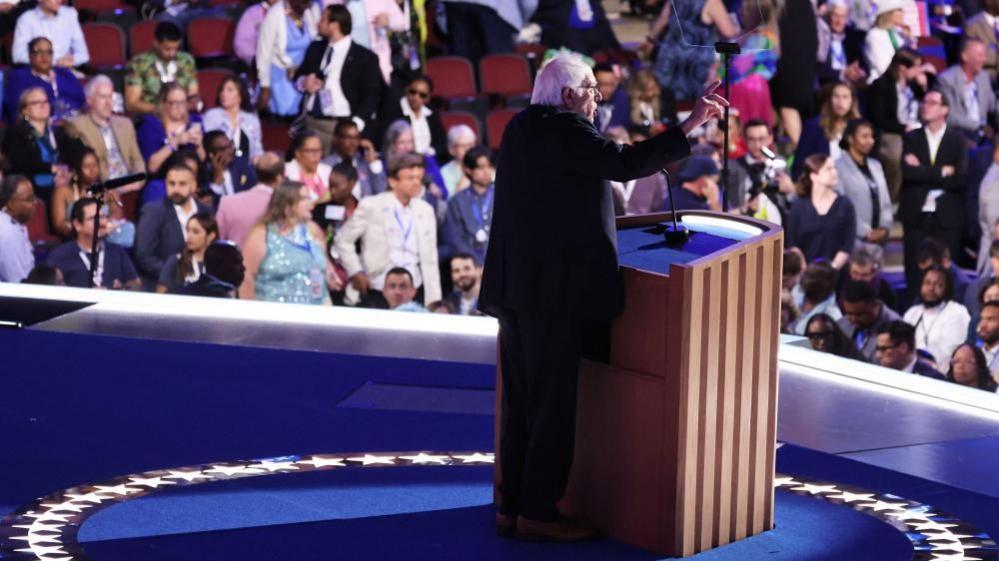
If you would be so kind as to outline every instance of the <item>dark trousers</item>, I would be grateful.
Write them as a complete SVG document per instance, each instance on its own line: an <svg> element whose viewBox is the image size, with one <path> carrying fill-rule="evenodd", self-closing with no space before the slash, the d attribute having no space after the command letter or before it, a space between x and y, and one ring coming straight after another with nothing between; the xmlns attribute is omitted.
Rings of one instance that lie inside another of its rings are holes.
<svg viewBox="0 0 999 561"><path fill-rule="evenodd" d="M485 54L508 53L514 52L514 36L518 31L500 17L494 9L481 5L462 2L446 2L447 25L451 36L452 54L468 58L476 68L479 61Z"/></svg>
<svg viewBox="0 0 999 561"><path fill-rule="evenodd" d="M923 213L918 224L905 224L903 241L904 245L904 261L907 290L913 301L918 299L921 280L921 273L918 266L919 245L927 238L934 238L945 244L948 248L953 261L960 259L963 251L961 241L963 225L953 220L940 219L937 213Z"/></svg>
<svg viewBox="0 0 999 561"><path fill-rule="evenodd" d="M501 362L503 378L503 393L500 444L500 460L502 472L501 495L501 511L508 515L521 515L532 520L553 521L560 515L555 505L564 495L573 457L575 432L576 406L581 333L580 323L569 313L544 315L511 313L500 319Z"/></svg>

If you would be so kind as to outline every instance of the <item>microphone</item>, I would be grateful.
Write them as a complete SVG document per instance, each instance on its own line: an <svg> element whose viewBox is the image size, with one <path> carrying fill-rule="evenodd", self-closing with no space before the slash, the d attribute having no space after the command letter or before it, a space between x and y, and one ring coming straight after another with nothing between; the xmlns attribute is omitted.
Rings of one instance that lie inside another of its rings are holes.
<svg viewBox="0 0 999 561"><path fill-rule="evenodd" d="M93 194L99 194L107 190L112 189L140 181L146 180L149 176L145 173L138 173L134 174L123 176L105 181L92 184L88 189L88 193Z"/></svg>
<svg viewBox="0 0 999 561"><path fill-rule="evenodd" d="M674 199L670 177L668 170L664 168L661 171L666 181L669 198L671 212L672 224L668 224L665 229L664 235L667 245L673 247L679 247L684 245L690 237L691 231L684 226L678 223L677 218Z"/></svg>

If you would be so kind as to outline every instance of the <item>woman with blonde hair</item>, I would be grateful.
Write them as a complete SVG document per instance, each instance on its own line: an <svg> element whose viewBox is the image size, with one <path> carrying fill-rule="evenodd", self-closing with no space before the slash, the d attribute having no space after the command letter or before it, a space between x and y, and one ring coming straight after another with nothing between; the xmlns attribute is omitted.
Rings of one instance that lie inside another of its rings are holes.
<svg viewBox="0 0 999 561"><path fill-rule="evenodd" d="M915 47L914 43L905 27L904 9L910 4L912 0L878 0L875 24L868 32L865 39L864 52L864 58L869 68L868 83L872 83L887 70L896 52L903 47Z"/></svg>
<svg viewBox="0 0 999 561"><path fill-rule="evenodd" d="M792 177L797 178L801 171L805 159L814 154L828 154L834 162L838 160L842 152L840 144L848 122L860 117L859 105L857 97L852 87L844 82L839 82L823 88L820 94L822 100L819 115L806 122L795 152L794 164L792 170Z"/></svg>
<svg viewBox="0 0 999 561"><path fill-rule="evenodd" d="M658 132L662 127L661 88L650 70L640 70L634 74L628 85L627 90L629 100L631 123L655 129L653 133Z"/></svg>

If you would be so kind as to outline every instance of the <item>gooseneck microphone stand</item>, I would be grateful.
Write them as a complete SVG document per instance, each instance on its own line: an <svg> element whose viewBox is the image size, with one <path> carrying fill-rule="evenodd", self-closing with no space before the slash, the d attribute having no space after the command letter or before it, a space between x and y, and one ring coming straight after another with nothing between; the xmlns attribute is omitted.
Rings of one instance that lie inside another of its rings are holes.
<svg viewBox="0 0 999 561"><path fill-rule="evenodd" d="M683 246L690 237L690 233L689 229L678 223L672 187L668 170L664 167L661 171L666 181L669 198L672 224L667 225L664 234L666 242L668 246Z"/></svg>

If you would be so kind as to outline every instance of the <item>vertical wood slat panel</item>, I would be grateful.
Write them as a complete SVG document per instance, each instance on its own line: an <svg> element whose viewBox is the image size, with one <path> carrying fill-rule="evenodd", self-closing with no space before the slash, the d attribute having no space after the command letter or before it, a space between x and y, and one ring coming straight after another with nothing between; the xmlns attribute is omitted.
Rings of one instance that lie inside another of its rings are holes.
<svg viewBox="0 0 999 561"><path fill-rule="evenodd" d="M705 325L702 326L701 351L707 360L701 372L703 397L699 427L701 432L703 445L700 470L702 494L700 500L701 511L699 533L699 543L702 550L711 548L716 530L717 519L715 511L715 498L717 486L715 454L718 443L717 424L718 411L719 351L717 347L720 319L720 298L710 296L703 304L706 316ZM717 262L709 268L707 281L709 295L719 295L721 288L721 267Z"/></svg>
<svg viewBox="0 0 999 561"><path fill-rule="evenodd" d="M673 273L678 276L683 274L682 291L679 297L683 304L681 324L682 336L686 342L681 347L676 374L681 379L680 394L681 413L678 425L680 433L677 444L678 470L674 535L675 549L681 556L688 556L698 551L695 532L698 524L697 513L698 456L701 443L697 429L699 404L701 398L698 372L702 369L701 357L698 352L701 340L698 335L702 327L701 310L692 303L704 300L704 271L700 269L686 270L674 269Z"/></svg>
<svg viewBox="0 0 999 561"><path fill-rule="evenodd" d="M774 443L769 441L768 420L768 410L771 405L771 378L770 367L775 358L775 350L769 343L770 338L769 333L773 326L773 315L770 311L773 304L773 292L760 283L760 324L761 334L766 334L765 340L761 341L759 359L757 365L758 381L755 391L758 409L754 419L756 441L754 446L758 456L752 487L758 492L754 499L751 533L755 534L766 530L767 507L772 504L773 491L764 489L768 480L772 481L772 473L768 475L768 465L772 465L770 458ZM775 247L761 247L763 259L759 278L761 283L766 282L777 260L774 255Z"/></svg>
<svg viewBox="0 0 999 561"><path fill-rule="evenodd" d="M771 324L768 332L770 337L769 348L771 352L767 372L770 376L769 391L767 401L768 407L766 451L767 457L765 472L766 476L765 487L770 490L766 497L766 502L764 509L763 529L768 530L774 527L774 502L773 481L775 469L778 385L778 362L777 351L779 343L780 299L780 282L782 278L783 233L773 243L771 253L774 257L772 265L767 272L768 276L761 286L769 287L770 305L764 312L770 317Z"/></svg>
<svg viewBox="0 0 999 561"><path fill-rule="evenodd" d="M740 337L737 351L739 383L738 388L738 421L736 425L736 434L738 450L735 474L736 495L733 539L738 540L748 537L750 530L750 500L749 490L752 474L751 463L755 457L751 449L752 442L751 438L753 373L756 350L757 324L755 311L757 303L755 284L758 278L758 251L749 251L740 256L740 286L745 288L740 291L740 316L738 322Z"/></svg>
<svg viewBox="0 0 999 561"><path fill-rule="evenodd" d="M732 469L734 450L734 391L736 380L734 369L735 353L735 315L738 310L735 290L736 284L735 277L737 264L730 256L720 264L721 278L720 290L717 295L721 301L720 320L717 328L718 336L716 345L719 353L719 388L718 401L720 413L717 417L719 438L716 453L716 503L717 530L714 537L714 545L718 546L730 543L732 488Z"/></svg>

